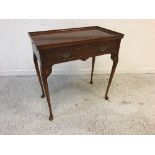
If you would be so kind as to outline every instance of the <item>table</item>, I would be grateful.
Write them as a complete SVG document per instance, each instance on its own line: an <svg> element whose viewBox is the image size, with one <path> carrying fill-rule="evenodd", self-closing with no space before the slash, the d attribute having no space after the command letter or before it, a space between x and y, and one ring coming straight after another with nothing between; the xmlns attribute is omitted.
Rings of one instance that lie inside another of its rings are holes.
<svg viewBox="0 0 155 155"><path fill-rule="evenodd" d="M41 97L43 98L46 96L47 101L49 109L50 117L49 115L49 120L53 121L53 116L49 92L47 78L51 74L53 65L66 62L77 60L82 60L84 61L91 57L92 57L92 66L90 84L93 84L93 76L95 60L96 56L104 55L107 54L111 54L111 58L113 62L113 64L108 84L105 95L105 99L108 100L108 92L113 78L118 61L119 51L121 40L124 36L122 33L115 32L107 29L96 26L92 26L88 27L85 27L65 29L53 30L46 31L30 32L28 33L31 39L33 51L33 58L36 71L39 81L41 87L42 93Z"/></svg>

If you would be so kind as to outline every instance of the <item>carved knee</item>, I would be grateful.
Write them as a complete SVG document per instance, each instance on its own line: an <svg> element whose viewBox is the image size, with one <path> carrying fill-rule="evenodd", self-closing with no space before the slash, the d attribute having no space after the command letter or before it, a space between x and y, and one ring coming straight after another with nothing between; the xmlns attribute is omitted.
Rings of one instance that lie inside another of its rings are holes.
<svg viewBox="0 0 155 155"><path fill-rule="evenodd" d="M49 67L45 66L47 67L43 66L41 68L41 72L42 76L47 78L51 73L52 71L52 66L47 66Z"/></svg>

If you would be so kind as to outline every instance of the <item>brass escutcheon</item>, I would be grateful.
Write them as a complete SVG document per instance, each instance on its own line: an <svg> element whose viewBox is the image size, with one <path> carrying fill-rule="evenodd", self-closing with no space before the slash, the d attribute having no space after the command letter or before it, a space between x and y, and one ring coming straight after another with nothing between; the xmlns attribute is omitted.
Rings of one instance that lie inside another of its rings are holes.
<svg viewBox="0 0 155 155"><path fill-rule="evenodd" d="M104 47L100 47L100 51L104 52L107 48L106 44Z"/></svg>

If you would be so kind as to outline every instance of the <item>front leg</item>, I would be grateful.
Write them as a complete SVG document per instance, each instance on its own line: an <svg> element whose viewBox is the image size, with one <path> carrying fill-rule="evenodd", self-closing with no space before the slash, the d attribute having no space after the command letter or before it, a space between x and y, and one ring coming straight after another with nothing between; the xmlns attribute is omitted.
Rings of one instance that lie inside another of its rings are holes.
<svg viewBox="0 0 155 155"><path fill-rule="evenodd" d="M44 68L43 66L41 70L42 70L41 76L42 74L42 79L45 93L48 105L49 109L50 117L49 115L49 120L52 121L53 119L52 109L51 104L49 92L47 79L50 74L52 71L52 70L50 66L44 66Z"/></svg>
<svg viewBox="0 0 155 155"><path fill-rule="evenodd" d="M109 89L114 75L118 62L118 55L111 55L111 58L113 62L113 64L111 72L110 77L107 88L105 96L105 99L108 100L109 99L108 94Z"/></svg>
<svg viewBox="0 0 155 155"><path fill-rule="evenodd" d="M93 77L94 69L95 61L95 57L92 57L92 64L91 77L90 84L93 84Z"/></svg>
<svg viewBox="0 0 155 155"><path fill-rule="evenodd" d="M36 71L38 78L41 88L42 92L41 98L44 98L45 96L44 92L43 85L40 73L38 62L36 55L33 53L33 59Z"/></svg>

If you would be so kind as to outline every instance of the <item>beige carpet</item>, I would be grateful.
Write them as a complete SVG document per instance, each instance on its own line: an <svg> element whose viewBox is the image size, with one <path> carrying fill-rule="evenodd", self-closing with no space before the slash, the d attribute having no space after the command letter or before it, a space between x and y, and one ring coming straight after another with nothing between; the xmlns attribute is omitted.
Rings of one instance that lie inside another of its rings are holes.
<svg viewBox="0 0 155 155"><path fill-rule="evenodd" d="M52 122L48 121L48 109L46 100L40 98L41 93L37 77L34 76L30 77L0 77L0 134L109 134L149 134L155 134L155 74L117 74L114 79L109 93L110 101L105 101L103 97L105 92L109 75L94 75L94 85L89 85L89 75L73 76L51 76L49 79L49 86L53 109L54 119Z"/></svg>

